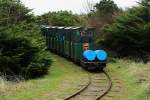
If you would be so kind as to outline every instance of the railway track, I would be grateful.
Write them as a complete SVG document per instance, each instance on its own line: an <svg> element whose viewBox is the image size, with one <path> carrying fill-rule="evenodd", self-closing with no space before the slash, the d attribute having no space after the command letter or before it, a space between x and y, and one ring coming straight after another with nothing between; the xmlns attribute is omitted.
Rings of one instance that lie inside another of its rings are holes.
<svg viewBox="0 0 150 100"><path fill-rule="evenodd" d="M84 87L80 89L75 93L63 99L66 100L98 100L100 99L107 94L110 90L112 86L112 82L110 76L104 71L100 73L95 73L89 74L89 83L86 85L81 86Z"/></svg>

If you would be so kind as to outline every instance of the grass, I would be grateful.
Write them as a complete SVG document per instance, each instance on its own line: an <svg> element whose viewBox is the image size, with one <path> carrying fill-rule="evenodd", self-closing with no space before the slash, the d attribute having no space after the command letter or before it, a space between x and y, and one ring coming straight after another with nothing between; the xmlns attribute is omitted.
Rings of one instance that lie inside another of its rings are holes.
<svg viewBox="0 0 150 100"><path fill-rule="evenodd" d="M114 62L109 63L107 67L108 67L108 70L111 74L116 76L117 74L117 78L118 76L120 80L122 80L125 87L123 88L127 88L124 90L126 90L125 94L122 94L123 97L126 97L122 100L150 100L150 63L144 64L139 62L137 63L129 60L125 60L125 59L123 60L116 60L116 62L112 63Z"/></svg>
<svg viewBox="0 0 150 100"><path fill-rule="evenodd" d="M87 75L84 70L81 69L81 68L74 64L70 62L66 61L66 59L58 57L57 55L52 54L51 58L53 58L53 62L54 61L49 71L49 74L43 78L35 79L23 82L12 84L14 83L7 82L1 79L0 86L0 100L56 100L56 98L59 98L64 97L69 94L64 94L73 92L74 88L78 86L77 85L84 81L86 82L87 81L85 77Z"/></svg>
<svg viewBox="0 0 150 100"><path fill-rule="evenodd" d="M77 86L82 83L87 81L87 76L86 72L76 65L71 62L70 62L65 59L53 54L51 54L51 58L53 58L53 63L50 69L49 70L49 74L42 78L35 79L18 83L12 83L8 82L3 79L0 79L0 100L56 100L60 98L64 98L66 96L74 92ZM120 79L123 84L123 90L125 90L121 93L118 94L122 96L122 98L120 99L114 99L117 100L150 100L150 63L146 64L140 63L136 63L132 61L123 59L122 60L116 59L115 62L110 62L107 67L108 72L112 75L115 76Z"/></svg>

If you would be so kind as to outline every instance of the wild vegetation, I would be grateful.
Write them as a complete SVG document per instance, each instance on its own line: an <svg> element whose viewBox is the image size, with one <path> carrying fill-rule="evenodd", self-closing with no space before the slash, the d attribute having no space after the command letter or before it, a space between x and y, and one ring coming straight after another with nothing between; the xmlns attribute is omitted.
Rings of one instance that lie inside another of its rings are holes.
<svg viewBox="0 0 150 100"><path fill-rule="evenodd" d="M88 14L89 20L89 24L94 27L99 28L96 30L100 31L101 28L106 24L111 24L114 17L116 16L122 11L121 8L118 7L116 3L115 5L115 2L111 0L101 0L101 2L100 0L98 4L97 2L94 6L95 10L93 10Z"/></svg>
<svg viewBox="0 0 150 100"><path fill-rule="evenodd" d="M98 48L103 48L110 52L110 55L114 55L118 57L127 57L142 58L146 55L150 55L150 0L141 0L138 6L125 10L120 9L112 0L102 0L94 6L96 9L89 12L88 14L78 15L68 11L49 12L44 14L40 16L36 16L30 12L33 11L26 7L18 0L0 0L0 100L2 96L4 99L11 100L21 99L25 98L28 100L35 98L43 99L58 97L53 94L61 95L59 91L63 91L64 88L58 88L62 87L61 82L69 77L68 81L69 80L75 84L82 81L80 78L79 81L70 80L80 75L83 77L84 72L82 70L71 63L59 58L58 56L51 54L45 50L46 48L44 38L41 34L40 29L40 25L47 24L57 26L91 26L96 27L97 32L96 37L96 44ZM149 64L144 64L141 62L134 62L128 59L116 59L115 62L109 62L107 69L111 74L119 76L127 87L127 94L121 94L125 97L125 100L146 100L150 93L149 86L150 88ZM16 83L8 82L5 80L14 79L18 80L23 79L35 78L43 76L43 75L47 75L44 78L34 79L24 82ZM70 90L69 86L67 91L71 91ZM49 96L54 95L53 97ZM49 73L48 75L45 74Z"/></svg>
<svg viewBox="0 0 150 100"><path fill-rule="evenodd" d="M7 75L14 76L12 75L19 76L20 76L24 78L32 78L41 76L47 73L48 72L48 68L50 64L51 60L45 55L49 54L44 51L45 45L44 40L40 34L40 30L38 25L35 22L35 17L31 14L30 13L31 10L27 8L22 4L16 0L1 0L0 3L0 29L0 72L5 75L7 79Z"/></svg>
<svg viewBox="0 0 150 100"><path fill-rule="evenodd" d="M34 79L35 80L24 81L17 83L13 83L5 81L1 79L0 80L0 97L4 100L18 100L23 99L30 100L34 99L41 100L54 100L65 97L68 93L69 94L73 93L78 86L79 84L83 84L84 81L87 81L87 73L82 69L71 62L67 61L66 60L66 59L53 54L51 54L52 59L53 57L53 62L51 67L49 69L49 74L42 78ZM141 63L136 63L130 60L124 59L116 59L113 61L109 62L106 69L113 79L114 78L119 79L121 82L123 86L118 94L113 94L119 96L113 99L115 100L149 100L148 97L150 97L150 73L149 75L150 70L149 65L150 67L150 63L145 64ZM120 99L117 98L120 96Z"/></svg>
<svg viewBox="0 0 150 100"><path fill-rule="evenodd" d="M78 86L79 85L84 83L82 82L87 82L88 80L87 73L80 67L76 65L69 61L68 61L64 58L59 57L58 55L50 54L53 59L53 63L52 64L50 68L49 66L49 74L45 75L45 77L34 79L26 81L21 81L18 83L8 82L4 80L6 79L0 79L0 100L34 100L32 99L41 100L54 100L66 97L67 93L68 95L74 93L74 92ZM78 77L79 76L81 77Z"/></svg>
<svg viewBox="0 0 150 100"><path fill-rule="evenodd" d="M46 24L56 26L85 26L86 22L86 19L83 19L87 17L86 16L82 15L81 16L76 14L74 14L70 11L59 11L57 12L50 12L46 13L41 16L38 16L37 19L40 24Z"/></svg>
<svg viewBox="0 0 150 100"><path fill-rule="evenodd" d="M122 93L117 94L122 97L119 99L113 99L116 100L149 100L150 98L150 67L150 63L144 64L141 62L138 63L128 59L114 59L114 61L110 61L108 65L107 64L107 69L108 73L112 76L112 78L116 77L116 78L120 79L123 86L122 91L124 92Z"/></svg>
<svg viewBox="0 0 150 100"><path fill-rule="evenodd" d="M33 78L41 76L45 74L47 74L51 61L49 53L45 51L46 47L44 39L40 31L40 25L45 24L47 24L57 26L84 26L85 22L84 15L82 16L76 15L71 12L66 11L52 12L47 13L40 16L34 16L31 12L32 10L24 6L20 1L16 0L1 0L0 3L0 11L1 9L0 18L0 67L0 71L2 74L9 75L20 76L26 79L27 78Z"/></svg>
<svg viewBox="0 0 150 100"><path fill-rule="evenodd" d="M136 58L143 59L145 56L150 54L149 49L150 51L150 36L149 32L150 20L150 15L149 0L141 0L137 6L131 8L124 11L117 6L112 0L101 0L100 2L95 5L95 10L88 14L89 22L90 26L92 26L96 27L98 34L96 34L96 37L97 47L100 47L105 49L110 52L111 52L112 55L118 57L132 57Z"/></svg>
<svg viewBox="0 0 150 100"><path fill-rule="evenodd" d="M131 56L141 58L145 56L150 54L149 50L150 50L150 12L150 5L148 0L142 0L142 2L136 7L134 7L125 12L120 16L115 18L112 24L113 25L106 25L103 30L104 33L106 34L104 38L103 45L104 46L110 50L111 50L117 53L118 56L125 57Z"/></svg>

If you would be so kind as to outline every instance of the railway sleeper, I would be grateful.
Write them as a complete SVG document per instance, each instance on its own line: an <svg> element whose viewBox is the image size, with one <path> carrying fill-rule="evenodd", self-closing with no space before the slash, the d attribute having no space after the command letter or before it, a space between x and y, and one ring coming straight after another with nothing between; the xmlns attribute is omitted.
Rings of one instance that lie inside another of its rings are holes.
<svg viewBox="0 0 150 100"><path fill-rule="evenodd" d="M82 95L87 96L97 96L99 95L94 93L92 94L90 93L86 93Z"/></svg>
<svg viewBox="0 0 150 100"><path fill-rule="evenodd" d="M95 80L108 80L105 78L92 78Z"/></svg>
<svg viewBox="0 0 150 100"><path fill-rule="evenodd" d="M111 97L111 98L115 96L109 94L105 96L110 97Z"/></svg>
<svg viewBox="0 0 150 100"><path fill-rule="evenodd" d="M110 90L110 92L120 92L120 90Z"/></svg>
<svg viewBox="0 0 150 100"><path fill-rule="evenodd" d="M100 92L100 90L90 90L86 92L93 92L91 93L95 92L93 93L97 92Z"/></svg>
<svg viewBox="0 0 150 100"><path fill-rule="evenodd" d="M96 87L103 88L107 86L105 86L95 84L91 85L94 87Z"/></svg>

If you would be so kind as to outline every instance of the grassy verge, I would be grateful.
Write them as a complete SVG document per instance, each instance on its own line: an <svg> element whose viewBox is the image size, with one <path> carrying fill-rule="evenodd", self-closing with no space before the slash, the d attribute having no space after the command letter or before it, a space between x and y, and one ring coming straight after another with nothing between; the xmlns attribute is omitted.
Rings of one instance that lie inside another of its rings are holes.
<svg viewBox="0 0 150 100"><path fill-rule="evenodd" d="M78 85L84 82L87 82L87 75L85 71L71 62L67 61L65 59L53 54L52 54L51 58L53 58L53 63L48 75L42 78L35 79L23 82L17 83L12 83L5 81L2 79L0 79L0 100L56 100L64 97L72 93ZM123 84L123 92L118 94L123 98L114 100L149 100L150 98L150 63L147 64L137 63L127 60L116 60L116 62L115 63L111 62L108 64L107 69L111 75L115 76L120 79Z"/></svg>
<svg viewBox="0 0 150 100"><path fill-rule="evenodd" d="M116 62L114 63L109 63L107 67L108 67L108 71L113 75L117 76L120 80L122 80L124 85L125 85L126 94L122 94L123 97L126 97L122 99L125 100L150 100L150 63L146 64L138 63L133 62L129 60L116 60Z"/></svg>
<svg viewBox="0 0 150 100"><path fill-rule="evenodd" d="M49 73L48 75L42 78L31 80L24 82L23 82L16 84L15 82L15 84L7 82L1 80L0 85L0 100L2 99L3 100L56 100L56 98L64 97L65 93L69 93L69 92L73 91L74 87L77 87L75 86L82 83L83 82L84 78L86 82L86 78L85 78L87 74L79 67L70 62L66 61L66 59L58 57L57 55L52 54L51 58L53 58L53 62L54 61L51 68L50 67Z"/></svg>

